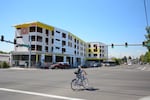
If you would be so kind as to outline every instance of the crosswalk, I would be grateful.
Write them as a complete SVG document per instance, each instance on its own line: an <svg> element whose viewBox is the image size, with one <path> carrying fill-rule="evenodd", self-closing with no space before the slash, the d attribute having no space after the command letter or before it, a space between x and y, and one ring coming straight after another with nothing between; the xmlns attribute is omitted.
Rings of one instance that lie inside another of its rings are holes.
<svg viewBox="0 0 150 100"><path fill-rule="evenodd" d="M120 67L124 69L135 70L146 71L150 71L150 65L142 65L134 64L136 65L132 64L134 65L128 65Z"/></svg>
<svg viewBox="0 0 150 100"><path fill-rule="evenodd" d="M138 70L145 71L150 71L150 66L141 66L137 68Z"/></svg>

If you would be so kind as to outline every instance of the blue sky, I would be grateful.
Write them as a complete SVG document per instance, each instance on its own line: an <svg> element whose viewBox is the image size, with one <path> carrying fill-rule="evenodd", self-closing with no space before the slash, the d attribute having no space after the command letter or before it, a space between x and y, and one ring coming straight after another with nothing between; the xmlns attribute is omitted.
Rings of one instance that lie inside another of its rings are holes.
<svg viewBox="0 0 150 100"><path fill-rule="evenodd" d="M15 29L13 26L14 25L26 22L38 21L57 27L68 31L74 34L84 40L88 42L101 42L105 43L109 45L112 43L117 44L124 44L125 42L132 43L142 43L145 39L144 35L146 34L146 29L145 31L146 23L144 8L144 0L1 0L0 9L1 14L0 19L0 35L4 35L5 39L13 41L14 37ZM147 50L146 48L141 46L142 47L127 47L129 48L121 47L114 47L113 49L109 46L109 56L112 57L112 56L119 57L126 56L130 55L134 57L138 56L146 52ZM0 42L0 50L10 52L8 51L13 51L14 48L12 44L9 44ZM150 22L150 1L146 0L148 13L148 18Z"/></svg>

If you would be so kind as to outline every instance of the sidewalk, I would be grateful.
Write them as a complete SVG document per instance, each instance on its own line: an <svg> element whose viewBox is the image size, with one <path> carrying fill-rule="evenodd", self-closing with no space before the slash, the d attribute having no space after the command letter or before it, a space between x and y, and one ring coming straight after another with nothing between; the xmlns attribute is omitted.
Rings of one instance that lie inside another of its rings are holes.
<svg viewBox="0 0 150 100"><path fill-rule="evenodd" d="M16 67L11 67L8 69L19 70L39 70L36 68L28 68Z"/></svg>

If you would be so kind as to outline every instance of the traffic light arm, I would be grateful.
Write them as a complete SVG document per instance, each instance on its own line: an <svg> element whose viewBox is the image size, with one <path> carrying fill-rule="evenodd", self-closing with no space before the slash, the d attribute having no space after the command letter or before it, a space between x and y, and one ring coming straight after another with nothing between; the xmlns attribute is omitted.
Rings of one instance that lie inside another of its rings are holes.
<svg viewBox="0 0 150 100"><path fill-rule="evenodd" d="M16 44L16 46L23 46L29 48L30 48L30 46L26 44L21 44L17 43L16 39L14 39L13 43L12 41L4 40L4 36L2 34L1 39L1 41L4 42L14 44ZM19 37L17 38L21 38L23 37Z"/></svg>
<svg viewBox="0 0 150 100"><path fill-rule="evenodd" d="M128 44L128 46L142 46L142 44ZM113 44L113 46L125 46L125 44ZM106 45L108 46L112 46L112 44L110 45Z"/></svg>

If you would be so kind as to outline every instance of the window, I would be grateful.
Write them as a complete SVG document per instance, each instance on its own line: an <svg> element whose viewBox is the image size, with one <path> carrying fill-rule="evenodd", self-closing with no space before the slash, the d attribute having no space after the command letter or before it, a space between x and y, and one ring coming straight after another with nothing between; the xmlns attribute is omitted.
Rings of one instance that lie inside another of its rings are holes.
<svg viewBox="0 0 150 100"><path fill-rule="evenodd" d="M77 40L77 44L79 44L79 40Z"/></svg>
<svg viewBox="0 0 150 100"><path fill-rule="evenodd" d="M42 42L42 37L41 36L37 36L37 40L38 42Z"/></svg>
<svg viewBox="0 0 150 100"><path fill-rule="evenodd" d="M76 48L76 45L74 45L74 48Z"/></svg>
<svg viewBox="0 0 150 100"><path fill-rule="evenodd" d="M51 40L53 45L54 42L54 39Z"/></svg>
<svg viewBox="0 0 150 100"><path fill-rule="evenodd" d="M51 52L53 52L53 47L51 47Z"/></svg>
<svg viewBox="0 0 150 100"><path fill-rule="evenodd" d="M75 44L76 43L76 39L74 39Z"/></svg>
<svg viewBox="0 0 150 100"><path fill-rule="evenodd" d="M49 30L46 29L46 33L45 31L47 37L49 34Z"/></svg>
<svg viewBox="0 0 150 100"><path fill-rule="evenodd" d="M72 40L72 36L69 35L68 39L69 38L71 40Z"/></svg>
<svg viewBox="0 0 150 100"><path fill-rule="evenodd" d="M75 56L76 55L76 51L74 51Z"/></svg>
<svg viewBox="0 0 150 100"><path fill-rule="evenodd" d="M36 45L37 51L42 51L42 46L41 45L37 45L37 47Z"/></svg>
<svg viewBox="0 0 150 100"><path fill-rule="evenodd" d="M77 55L79 55L79 51L77 51Z"/></svg>
<svg viewBox="0 0 150 100"><path fill-rule="evenodd" d="M98 54L94 54L94 57L98 56L96 55Z"/></svg>
<svg viewBox="0 0 150 100"><path fill-rule="evenodd" d="M91 49L89 49L89 52L91 52Z"/></svg>
<svg viewBox="0 0 150 100"><path fill-rule="evenodd" d="M62 53L66 52L66 49L64 48L62 48Z"/></svg>
<svg viewBox="0 0 150 100"><path fill-rule="evenodd" d="M52 36L54 36L54 31L52 31Z"/></svg>
<svg viewBox="0 0 150 100"><path fill-rule="evenodd" d="M99 49L100 54L101 53L101 49Z"/></svg>
<svg viewBox="0 0 150 100"><path fill-rule="evenodd" d="M35 36L31 36L31 41L35 41Z"/></svg>
<svg viewBox="0 0 150 100"><path fill-rule="evenodd" d="M35 50L35 45L31 45L31 50Z"/></svg>
<svg viewBox="0 0 150 100"><path fill-rule="evenodd" d="M56 49L61 49L58 47L56 47Z"/></svg>
<svg viewBox="0 0 150 100"><path fill-rule="evenodd" d="M37 32L43 33L42 32L42 28L41 27L37 27Z"/></svg>
<svg viewBox="0 0 150 100"><path fill-rule="evenodd" d="M104 53L104 50L100 51L103 53Z"/></svg>
<svg viewBox="0 0 150 100"><path fill-rule="evenodd" d="M62 46L65 46L66 45L66 41L62 41Z"/></svg>
<svg viewBox="0 0 150 100"><path fill-rule="evenodd" d="M71 36L69 35L68 34L68 39L71 40Z"/></svg>
<svg viewBox="0 0 150 100"><path fill-rule="evenodd" d="M97 52L99 50L95 49L94 48L94 52Z"/></svg>
<svg viewBox="0 0 150 100"><path fill-rule="evenodd" d="M72 43L70 42L68 42L68 46L71 47L72 47Z"/></svg>
<svg viewBox="0 0 150 100"><path fill-rule="evenodd" d="M66 34L64 33L62 33L62 37L65 38L66 38Z"/></svg>
<svg viewBox="0 0 150 100"><path fill-rule="evenodd" d="M58 41L60 41L60 39L55 39Z"/></svg>
<svg viewBox="0 0 150 100"><path fill-rule="evenodd" d="M100 58L102 56L100 53Z"/></svg>
<svg viewBox="0 0 150 100"><path fill-rule="evenodd" d="M91 57L91 54L88 54L89 57Z"/></svg>
<svg viewBox="0 0 150 100"><path fill-rule="evenodd" d="M56 33L61 33L58 31L56 31Z"/></svg>
<svg viewBox="0 0 150 100"><path fill-rule="evenodd" d="M35 32L36 30L35 26L33 26L29 28L30 33L31 32Z"/></svg>
<svg viewBox="0 0 150 100"><path fill-rule="evenodd" d="M77 49L79 49L79 46L77 46Z"/></svg>
<svg viewBox="0 0 150 100"><path fill-rule="evenodd" d="M91 47L90 43L89 46L88 44L89 48Z"/></svg>
<svg viewBox="0 0 150 100"><path fill-rule="evenodd" d="M97 47L97 45L95 44L92 46Z"/></svg>
<svg viewBox="0 0 150 100"><path fill-rule="evenodd" d="M83 51L83 47L80 47L80 50Z"/></svg>
<svg viewBox="0 0 150 100"><path fill-rule="evenodd" d="M48 46L48 38L46 38L45 41Z"/></svg>
<svg viewBox="0 0 150 100"><path fill-rule="evenodd" d="M45 46L45 51L48 52L48 46Z"/></svg>

